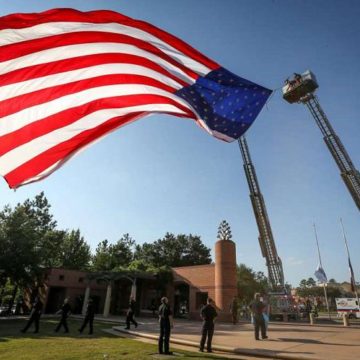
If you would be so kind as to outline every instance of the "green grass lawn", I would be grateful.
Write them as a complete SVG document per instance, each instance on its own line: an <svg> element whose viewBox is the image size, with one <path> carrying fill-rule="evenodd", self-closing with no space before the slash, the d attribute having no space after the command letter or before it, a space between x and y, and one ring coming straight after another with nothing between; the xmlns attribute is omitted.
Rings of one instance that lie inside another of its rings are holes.
<svg viewBox="0 0 360 360"><path fill-rule="evenodd" d="M42 319L40 325L40 332L34 335L32 326L25 335L19 331L24 327L26 320L5 319L0 319L0 359L13 360L53 360L64 359L68 360L97 359L105 360L126 359L136 359L171 358L168 356L160 356L156 354L157 350L156 345L149 344L134 340L115 336L102 331L102 329L111 328L113 325L99 322L94 323L94 335L86 335L86 328L84 334L80 335L77 330L81 321L73 320L69 321L70 333L66 334L61 332L53 333L57 323L57 319ZM222 359L208 356L204 354L186 352L181 350L176 350L176 353L183 359Z"/></svg>

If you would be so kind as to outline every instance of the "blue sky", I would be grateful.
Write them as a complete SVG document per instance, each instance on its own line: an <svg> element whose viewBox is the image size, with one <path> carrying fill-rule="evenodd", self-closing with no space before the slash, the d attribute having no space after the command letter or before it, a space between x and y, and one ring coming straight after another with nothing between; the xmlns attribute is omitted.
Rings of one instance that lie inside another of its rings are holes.
<svg viewBox="0 0 360 360"><path fill-rule="evenodd" d="M87 149L45 180L21 188L15 192L9 189L5 181L0 182L0 208L9 203L13 205L44 191L52 206L52 210L60 228L79 228L93 250L103 238L114 242L127 232L139 243L153 241L163 236L165 232L198 234L211 249L216 239L218 225L224 218L230 223L237 248L237 260L259 271L267 272L258 243L258 233L237 143L227 144L209 136L192 121L165 115L153 115L119 130ZM196 0L60 1L0 0L1 15L18 12L36 12L58 7L69 7L81 10L106 9L117 11L129 16L147 21L181 38L234 73L272 89L280 89L287 76L310 69L316 74L320 87L317 92L320 102L335 130L340 137L356 167L360 170L360 119L357 108L360 97L360 3L356 1L276 1ZM360 282L360 214L341 179L336 165L324 143L319 129L305 106L287 104L281 97L281 91L277 90L246 135L268 212L279 255L282 259L286 281L294 285L313 275L318 263L313 227L316 222L323 265L328 277L339 281L350 280L339 218L343 218L356 278Z"/></svg>

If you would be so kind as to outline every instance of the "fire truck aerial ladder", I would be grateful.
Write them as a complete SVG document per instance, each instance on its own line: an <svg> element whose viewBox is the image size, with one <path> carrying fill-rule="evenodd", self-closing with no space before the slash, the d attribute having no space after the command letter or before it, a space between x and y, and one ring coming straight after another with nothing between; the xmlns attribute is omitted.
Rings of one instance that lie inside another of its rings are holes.
<svg viewBox="0 0 360 360"><path fill-rule="evenodd" d="M282 263L280 257L278 256L266 208L263 196L262 196L256 174L254 166L252 163L246 138L243 136L238 139L239 146L242 154L245 172L250 191L250 197L257 224L259 232L259 240L262 256L266 259L266 263L268 270L268 277L273 292L281 293L285 293L284 278Z"/></svg>
<svg viewBox="0 0 360 360"><path fill-rule="evenodd" d="M302 74L294 74L294 78L291 80L286 80L285 85L282 90L284 99L291 104L294 103L302 103L306 105L310 111L321 131L325 142L340 170L341 176L359 210L360 210L360 173L354 166L345 148L336 134L320 105L318 100L314 92L319 87L313 72L307 71Z"/></svg>

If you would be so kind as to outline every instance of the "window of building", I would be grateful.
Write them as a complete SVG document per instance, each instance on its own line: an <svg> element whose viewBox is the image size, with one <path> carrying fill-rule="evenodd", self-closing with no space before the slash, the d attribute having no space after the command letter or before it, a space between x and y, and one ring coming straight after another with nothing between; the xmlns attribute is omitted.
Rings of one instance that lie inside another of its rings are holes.
<svg viewBox="0 0 360 360"><path fill-rule="evenodd" d="M60 281L64 281L64 275L59 275L59 279Z"/></svg>
<svg viewBox="0 0 360 360"><path fill-rule="evenodd" d="M84 282L84 278L82 277L81 276L78 280L79 283L83 283Z"/></svg>
<svg viewBox="0 0 360 360"><path fill-rule="evenodd" d="M208 295L208 293L206 292L196 292L196 309L200 309L204 304L205 306L207 301Z"/></svg>

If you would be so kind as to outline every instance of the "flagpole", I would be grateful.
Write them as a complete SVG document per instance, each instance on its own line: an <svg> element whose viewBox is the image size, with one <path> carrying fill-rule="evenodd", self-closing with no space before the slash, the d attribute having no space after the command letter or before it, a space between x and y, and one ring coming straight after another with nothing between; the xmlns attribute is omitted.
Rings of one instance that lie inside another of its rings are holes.
<svg viewBox="0 0 360 360"><path fill-rule="evenodd" d="M345 233L344 226L342 220L342 218L340 218L341 227L342 227L343 236L347 253L349 262L349 268L351 263L350 257L350 254L348 246L347 239ZM356 286L355 275L353 276L354 286L354 291L357 301L359 309L360 311L360 307L359 298ZM351 272L351 278L353 274Z"/></svg>
<svg viewBox="0 0 360 360"><path fill-rule="evenodd" d="M321 269L323 269L322 264L321 256L320 251L317 234L315 223L313 224L315 236L317 246L319 261ZM328 300L327 296L326 285L328 284L324 283L323 282L324 293L326 305L328 313L329 318L331 321L331 317L330 313Z"/></svg>

